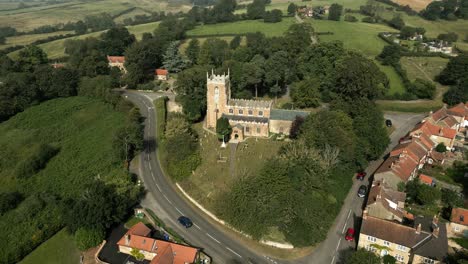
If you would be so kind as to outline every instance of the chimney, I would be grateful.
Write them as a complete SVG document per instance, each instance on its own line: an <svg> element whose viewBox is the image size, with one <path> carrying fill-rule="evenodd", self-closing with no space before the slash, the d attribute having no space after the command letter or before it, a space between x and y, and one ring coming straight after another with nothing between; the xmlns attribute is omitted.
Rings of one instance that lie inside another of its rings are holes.
<svg viewBox="0 0 468 264"><path fill-rule="evenodd" d="M379 193L376 197L376 200L380 200L381 199L381 195Z"/></svg>
<svg viewBox="0 0 468 264"><path fill-rule="evenodd" d="M131 235L127 234L125 236L125 245L127 245L127 247L130 243L130 236Z"/></svg>
<svg viewBox="0 0 468 264"><path fill-rule="evenodd" d="M152 246L151 251L155 251L157 249L156 240L154 240L154 242Z"/></svg>
<svg viewBox="0 0 468 264"><path fill-rule="evenodd" d="M416 229L416 234L420 234L421 232L421 224L418 224L417 228Z"/></svg>
<svg viewBox="0 0 468 264"><path fill-rule="evenodd" d="M436 215L434 215L432 222L433 225L437 226L439 221L438 216Z"/></svg>
<svg viewBox="0 0 468 264"><path fill-rule="evenodd" d="M366 208L363 212L362 217L363 219L367 219L368 212Z"/></svg>
<svg viewBox="0 0 468 264"><path fill-rule="evenodd" d="M437 238L438 238L440 229L441 228L437 227L433 229L432 235Z"/></svg>

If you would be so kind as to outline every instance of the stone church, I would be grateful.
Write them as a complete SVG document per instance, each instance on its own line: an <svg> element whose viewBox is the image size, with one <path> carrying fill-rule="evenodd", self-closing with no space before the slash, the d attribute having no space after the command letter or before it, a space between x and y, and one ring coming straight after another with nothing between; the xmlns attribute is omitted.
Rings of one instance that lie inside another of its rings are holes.
<svg viewBox="0 0 468 264"><path fill-rule="evenodd" d="M232 99L231 94L229 72L227 74L217 75L212 72L211 74L207 73L207 103L206 126L210 129L216 129L217 120L222 117L227 117L232 128L231 140L242 141L247 137L269 137L270 133L289 135L292 123L297 116L305 117L309 112L277 109L272 109L272 101L249 100L243 99Z"/></svg>

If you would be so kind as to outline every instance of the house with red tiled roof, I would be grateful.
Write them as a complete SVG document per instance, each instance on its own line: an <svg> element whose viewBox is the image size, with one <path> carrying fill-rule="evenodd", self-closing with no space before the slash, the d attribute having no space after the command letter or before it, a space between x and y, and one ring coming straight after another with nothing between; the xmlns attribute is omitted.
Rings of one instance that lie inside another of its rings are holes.
<svg viewBox="0 0 468 264"><path fill-rule="evenodd" d="M455 138L457 134L457 130L449 128L439 126L425 121L415 126L415 127L409 134L410 136L415 137L420 137L425 134L433 141L437 144L444 143L448 150L452 149L455 141Z"/></svg>
<svg viewBox="0 0 468 264"><path fill-rule="evenodd" d="M450 114L445 104L443 107L435 112L430 112L429 116L425 118L425 121L431 122L433 124L442 127L458 130L460 122L455 117Z"/></svg>
<svg viewBox="0 0 468 264"><path fill-rule="evenodd" d="M406 193L393 190L387 187L384 182L376 182L374 181L370 189L367 202L366 209L369 215L375 217L392 221L403 222L404 219L414 219L413 215L409 213L404 209L406 197Z"/></svg>
<svg viewBox="0 0 468 264"><path fill-rule="evenodd" d="M125 61L125 56L107 56L108 62L109 67L115 67L119 68L122 72L126 73L127 72L125 66L124 67Z"/></svg>
<svg viewBox="0 0 468 264"><path fill-rule="evenodd" d="M390 156L398 156L404 154L408 155L408 157L412 159L418 163L418 169L422 168L426 162L428 155L431 150L436 144L425 136L421 137L423 138L418 138L414 137L402 142L398 145L390 152Z"/></svg>
<svg viewBox="0 0 468 264"><path fill-rule="evenodd" d="M397 156L391 156L384 161L374 174L374 181L385 181L386 185L390 188L396 190L398 189L398 184L402 182L406 184L409 181L414 179L418 170L419 163L412 158L406 153L402 153Z"/></svg>
<svg viewBox="0 0 468 264"><path fill-rule="evenodd" d="M448 113L454 117L460 124L460 128L463 128L468 127L468 102L464 103L460 103L448 109Z"/></svg>
<svg viewBox="0 0 468 264"><path fill-rule="evenodd" d="M168 80L169 76L169 74L168 70L164 69L156 69L155 71L155 75L157 80L161 80L165 81Z"/></svg>
<svg viewBox="0 0 468 264"><path fill-rule="evenodd" d="M450 223L449 225L452 232L459 235L463 235L468 234L468 210L463 208L453 208L451 214Z"/></svg>
<svg viewBox="0 0 468 264"><path fill-rule="evenodd" d="M429 176L424 174L420 174L418 177L421 183L431 186L435 186L436 183L434 178L433 178Z"/></svg>
<svg viewBox="0 0 468 264"><path fill-rule="evenodd" d="M130 255L136 250L143 255L146 260L150 261L150 264L188 264L195 263L199 256L199 249L162 240L156 239L150 237L151 231L146 225L141 222L139 222L129 229L126 233L117 243L119 250L119 252Z"/></svg>

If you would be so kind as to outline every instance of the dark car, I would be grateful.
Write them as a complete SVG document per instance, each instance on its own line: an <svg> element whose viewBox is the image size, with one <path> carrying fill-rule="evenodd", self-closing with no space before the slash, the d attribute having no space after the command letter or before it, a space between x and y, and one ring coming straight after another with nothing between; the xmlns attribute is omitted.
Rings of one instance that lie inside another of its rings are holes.
<svg viewBox="0 0 468 264"><path fill-rule="evenodd" d="M363 181L367 174L366 172L362 171L363 172L358 172L356 176L356 180L357 179L361 181Z"/></svg>
<svg viewBox="0 0 468 264"><path fill-rule="evenodd" d="M178 218L178 222L184 226L184 227L189 228L194 225L193 224L192 222L188 217L182 216Z"/></svg>
<svg viewBox="0 0 468 264"><path fill-rule="evenodd" d="M358 196L362 198L366 196L367 191L367 187L365 185L361 185L358 190Z"/></svg>
<svg viewBox="0 0 468 264"><path fill-rule="evenodd" d="M355 230L352 228L348 228L346 233L345 238L348 241L352 241L354 240Z"/></svg>
<svg viewBox="0 0 468 264"><path fill-rule="evenodd" d="M385 121L386 126L388 127L392 127L392 121L388 119Z"/></svg>

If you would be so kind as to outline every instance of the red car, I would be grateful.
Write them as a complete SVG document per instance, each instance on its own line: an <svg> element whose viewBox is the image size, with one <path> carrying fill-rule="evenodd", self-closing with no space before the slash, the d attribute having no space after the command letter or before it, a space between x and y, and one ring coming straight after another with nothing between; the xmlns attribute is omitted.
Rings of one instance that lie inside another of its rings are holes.
<svg viewBox="0 0 468 264"><path fill-rule="evenodd" d="M346 234L345 239L348 241L353 241L354 239L355 230L352 228L348 228Z"/></svg>
<svg viewBox="0 0 468 264"><path fill-rule="evenodd" d="M356 176L356 180L357 179L361 181L363 181L365 177L367 174L367 173L363 171L364 172L358 172Z"/></svg>

